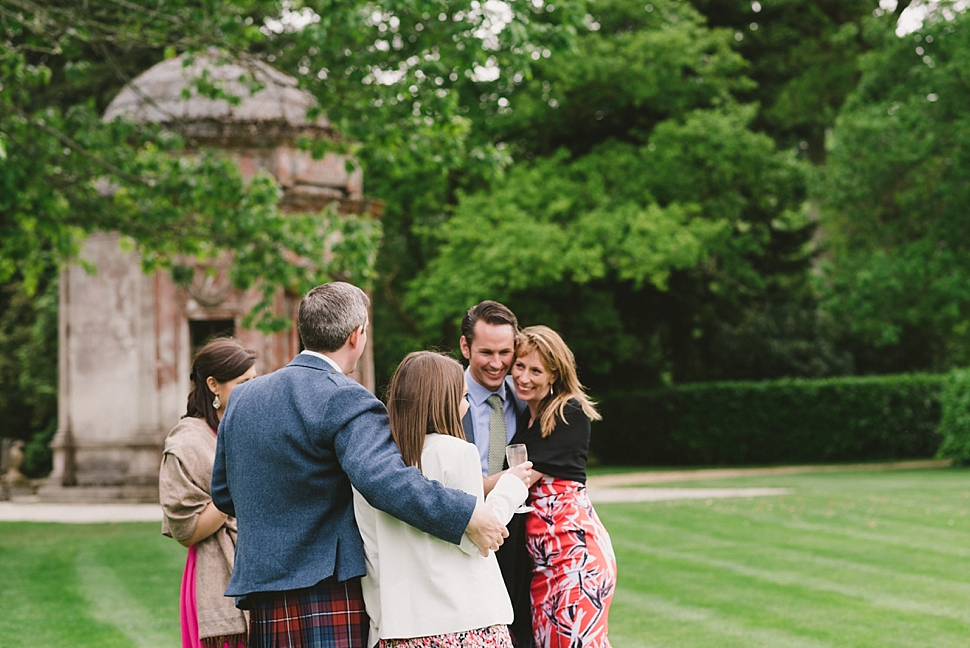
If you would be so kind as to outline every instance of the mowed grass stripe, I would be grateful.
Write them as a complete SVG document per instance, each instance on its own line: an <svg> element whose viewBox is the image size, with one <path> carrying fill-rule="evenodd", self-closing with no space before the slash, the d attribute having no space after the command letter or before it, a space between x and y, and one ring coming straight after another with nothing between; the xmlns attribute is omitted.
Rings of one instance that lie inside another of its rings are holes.
<svg viewBox="0 0 970 648"><path fill-rule="evenodd" d="M687 604L658 596L639 593L625 588L620 588L611 613L613 618L618 615L634 619L652 618L662 622L666 635L676 636L682 641L691 641L682 645L711 645L703 642L705 637L718 637L717 645L757 648L828 648L829 643L810 637L802 636L785 629L760 627L745 620L725 615L716 609ZM670 646L669 639L659 644L646 625L640 628L640 638L618 637L615 630L610 633L613 646Z"/></svg>
<svg viewBox="0 0 970 648"><path fill-rule="evenodd" d="M834 527L830 525L794 521L781 523L780 526L794 532L808 532L842 537L847 540L861 543L882 545L881 551L892 551L897 550L908 554L916 551L927 554L931 558L934 554L937 559L955 565L959 562L970 558L970 545L966 546L955 545L951 543L953 536L951 532L935 534L932 529L923 527L923 537L916 539L900 533L898 537L891 535L894 531L912 531L911 524L901 528L884 525L884 531L880 533L857 530L854 526L846 528Z"/></svg>
<svg viewBox="0 0 970 648"><path fill-rule="evenodd" d="M74 645L104 646L109 648L130 646L127 639L113 628L90 617L88 606L74 567L78 547L85 542L88 532L84 529L74 529L74 534L67 536L63 532L71 527L52 524L2 523L0 527L0 573L4 574L0 586L0 648L57 648Z"/></svg>
<svg viewBox="0 0 970 648"><path fill-rule="evenodd" d="M65 647L130 648L145 646L177 648L180 644L178 612L178 591L186 550L175 542L160 535L158 523L88 525L3 522L0 528L0 648L61 648Z"/></svg>
<svg viewBox="0 0 970 648"><path fill-rule="evenodd" d="M949 470L885 475L791 476L719 480L704 487L791 487L797 494L773 498L596 506L615 540L620 566L620 583L615 602L617 612L635 609L635 626L610 624L615 645L707 646L712 645L800 645L863 646L965 646L970 644L970 591L967 561L954 559L960 548L970 545L970 526L966 517L968 476L967 471ZM686 608L694 613L692 622L677 622L676 612ZM723 634L748 636L750 643L728 641ZM941 515L956 515L952 527ZM890 508L892 524L885 523Z"/></svg>
<svg viewBox="0 0 970 648"><path fill-rule="evenodd" d="M823 572L834 578L821 578L802 571L786 568L799 565L787 561L773 568L769 565L764 568L756 568L741 562L711 558L698 553L649 548L641 545L633 546L627 542L622 546L648 556L665 558L671 561L678 561L714 574L725 576L724 572L791 589L805 589L832 593L851 599L859 599L874 605L899 612L948 617L970 626L970 610L951 607L946 597L933 596L934 600L923 603L915 598L918 593L905 588L907 592L901 595L893 595L885 592L886 583L852 585L844 583L853 576L843 571L834 570ZM930 594L937 595L936 591L925 591L924 595Z"/></svg>
<svg viewBox="0 0 970 648"><path fill-rule="evenodd" d="M707 532L687 531L677 527L675 531L681 546L701 546L706 555L713 551L731 555L733 551L745 555L750 552L753 543L757 544L758 552L763 560L772 559L780 565L803 565L837 574L845 573L847 579L853 580L864 575L896 583L907 590L924 587L930 592L970 599L970 583L950 568L950 563L931 556L925 556L917 571L909 567L910 548L891 557L890 564L886 564L886 551L874 553L869 543L835 542L806 533L792 534L787 532L777 533L767 524L754 524L742 535L727 535L723 532ZM638 527L643 538L661 538L671 529L663 525L638 523ZM947 576L927 576L923 570L929 568ZM649 544L645 546L638 542L634 548L647 550Z"/></svg>
<svg viewBox="0 0 970 648"><path fill-rule="evenodd" d="M111 564L104 560L105 554L87 546L78 552L75 564L78 580L87 603L90 617L114 628L123 634L133 648L159 648L167 646L178 647L171 641L169 620L162 617L142 603L138 597L131 595L133 582L125 580Z"/></svg>

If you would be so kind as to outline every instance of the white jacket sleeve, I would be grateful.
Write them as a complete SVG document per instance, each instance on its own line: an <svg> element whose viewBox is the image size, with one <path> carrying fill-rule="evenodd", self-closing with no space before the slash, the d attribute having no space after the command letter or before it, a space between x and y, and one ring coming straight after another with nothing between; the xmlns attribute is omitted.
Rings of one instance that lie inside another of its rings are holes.
<svg viewBox="0 0 970 648"><path fill-rule="evenodd" d="M498 481L485 500L485 505L490 506L498 519L505 525L510 521L516 509L525 502L528 494L528 487L516 476L506 473ZM462 538L459 546L466 554L475 555L480 553L478 548L465 533ZM477 451L470 455L475 467L476 478L481 482L480 466ZM483 493L483 489L479 493Z"/></svg>
<svg viewBox="0 0 970 648"><path fill-rule="evenodd" d="M515 510L525 502L529 490L520 478L506 472L498 481L486 499L486 503L491 504L494 512L501 522L507 525L511 519Z"/></svg>

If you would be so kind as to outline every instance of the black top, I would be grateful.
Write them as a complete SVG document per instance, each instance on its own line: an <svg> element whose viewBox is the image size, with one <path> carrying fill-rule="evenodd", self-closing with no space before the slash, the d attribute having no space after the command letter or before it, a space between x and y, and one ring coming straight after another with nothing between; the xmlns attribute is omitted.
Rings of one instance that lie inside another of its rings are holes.
<svg viewBox="0 0 970 648"><path fill-rule="evenodd" d="M509 443L521 443L527 446L529 460L533 462L533 469L546 475L562 479L570 480L585 484L586 480L586 466L590 435L590 421L577 400L573 399L566 404L564 412L565 421L557 415L555 427L549 436L542 438L540 419L536 419L531 427L528 427L529 412L526 410L520 420L517 432Z"/></svg>

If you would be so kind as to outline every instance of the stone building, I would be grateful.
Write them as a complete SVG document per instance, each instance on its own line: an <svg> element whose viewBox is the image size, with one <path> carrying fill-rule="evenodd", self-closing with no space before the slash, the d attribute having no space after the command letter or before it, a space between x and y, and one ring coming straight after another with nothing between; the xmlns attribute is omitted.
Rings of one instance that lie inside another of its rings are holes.
<svg viewBox="0 0 970 648"><path fill-rule="evenodd" d="M41 499L52 501L157 501L157 480L161 445L168 431L185 411L192 353L213 335L230 333L258 354L257 370L264 374L285 365L301 348L295 326L282 334L268 335L240 328L239 323L259 296L232 289L227 274L228 258L215 265L215 273L196 272L194 283L184 288L175 285L168 273L143 274L138 256L119 247L119 235L106 232L89 237L80 256L98 268L92 275L76 264L63 271L60 284L59 427L52 444L55 465L48 484L39 491ZM260 62L229 62L214 52L196 57L188 66L182 56L159 63L126 86L106 109L105 121L123 115L145 123L175 124L195 146L221 148L236 159L245 178L263 169L275 175L283 190L282 210L315 213L336 202L340 212L379 215L380 203L363 198L360 167L348 173L345 157L332 153L318 160L296 146L297 137L331 138L336 135L324 116L310 122L305 116L315 100L291 78ZM242 100L238 105L197 96L191 83L205 68L209 78ZM275 313L295 320L300 296L278 292ZM373 390L373 357L369 341L355 378ZM255 92L238 80L244 76L255 79L262 88Z"/></svg>

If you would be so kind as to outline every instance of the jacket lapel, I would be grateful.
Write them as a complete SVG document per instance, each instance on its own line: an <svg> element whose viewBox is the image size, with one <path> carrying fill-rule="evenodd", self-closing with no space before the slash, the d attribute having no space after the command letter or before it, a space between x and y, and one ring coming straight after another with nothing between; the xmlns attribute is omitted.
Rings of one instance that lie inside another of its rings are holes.
<svg viewBox="0 0 970 648"><path fill-rule="evenodd" d="M475 440L474 427L472 421L471 408L469 408L462 420L462 424L465 435L467 441L474 444Z"/></svg>

